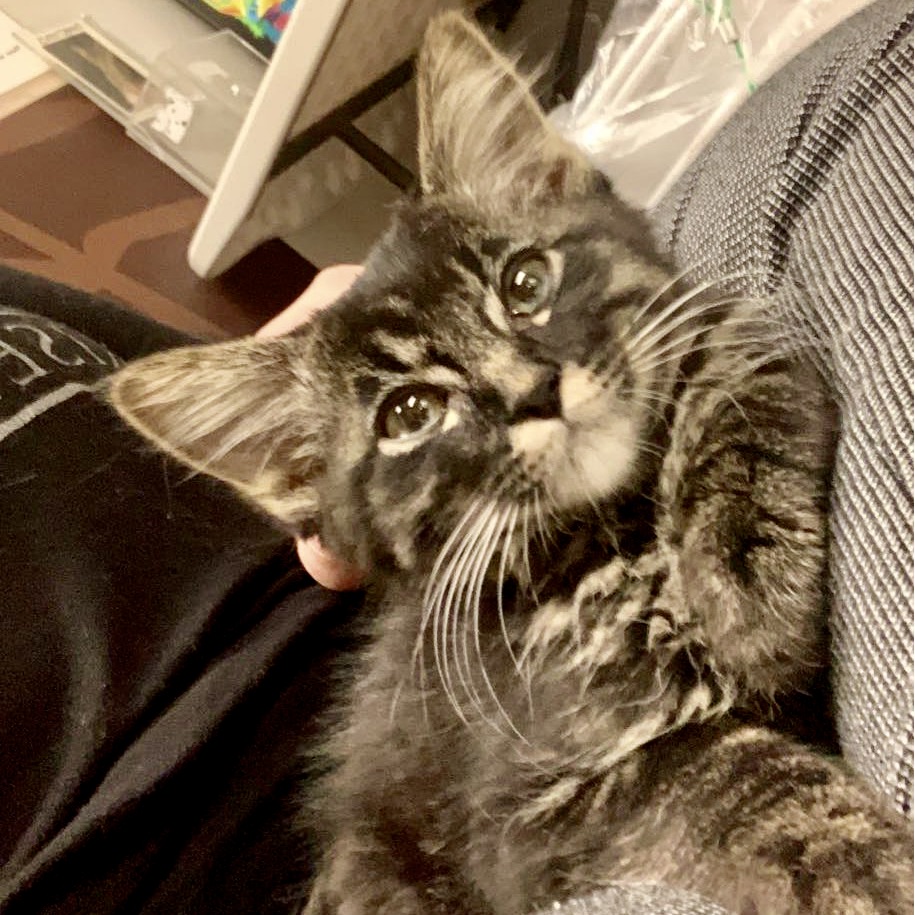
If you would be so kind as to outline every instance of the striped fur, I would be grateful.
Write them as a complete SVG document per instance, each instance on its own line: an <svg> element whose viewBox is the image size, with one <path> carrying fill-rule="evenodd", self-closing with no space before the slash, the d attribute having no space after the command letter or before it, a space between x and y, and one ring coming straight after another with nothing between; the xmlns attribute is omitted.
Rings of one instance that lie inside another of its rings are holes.
<svg viewBox="0 0 915 915"><path fill-rule="evenodd" d="M462 18L446 16L431 27L418 75L424 196L401 207L352 291L301 331L280 341L243 341L158 355L127 367L112 381L111 400L134 427L190 465L226 480L297 534L319 531L328 546L371 569L372 637L327 750L334 765L302 816L325 846L306 913L520 915L616 881L662 882L701 893L744 913L893 913L911 910L911 843L907 829L837 763L797 742L796 734L823 712L813 698L828 656L822 585L833 417L818 376L779 334L764 304L738 300L720 283L692 284L651 247L647 228L549 128L507 63ZM506 277L527 251L541 253L550 296L535 314L512 314ZM438 419L416 435L388 437L386 418L410 391L429 394Z"/></svg>

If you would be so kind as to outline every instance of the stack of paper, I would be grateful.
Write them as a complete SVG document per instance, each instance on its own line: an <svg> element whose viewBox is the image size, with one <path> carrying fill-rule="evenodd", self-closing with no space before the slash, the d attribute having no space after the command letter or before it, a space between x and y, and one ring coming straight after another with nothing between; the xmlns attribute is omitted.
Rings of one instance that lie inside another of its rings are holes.
<svg viewBox="0 0 915 915"><path fill-rule="evenodd" d="M4 117L35 101L63 84L61 79L53 73L39 55L23 45L16 35L19 27L5 14L0 11L0 117Z"/></svg>

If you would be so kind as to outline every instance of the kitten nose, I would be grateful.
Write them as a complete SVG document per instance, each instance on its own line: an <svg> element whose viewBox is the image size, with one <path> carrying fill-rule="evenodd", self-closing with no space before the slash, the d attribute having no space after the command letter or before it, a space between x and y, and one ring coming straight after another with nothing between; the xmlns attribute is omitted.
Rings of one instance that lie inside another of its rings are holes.
<svg viewBox="0 0 915 915"><path fill-rule="evenodd" d="M532 388L523 395L515 405L512 420L517 421L532 419L549 419L561 416L562 408L560 394L560 372L556 369L549 369Z"/></svg>

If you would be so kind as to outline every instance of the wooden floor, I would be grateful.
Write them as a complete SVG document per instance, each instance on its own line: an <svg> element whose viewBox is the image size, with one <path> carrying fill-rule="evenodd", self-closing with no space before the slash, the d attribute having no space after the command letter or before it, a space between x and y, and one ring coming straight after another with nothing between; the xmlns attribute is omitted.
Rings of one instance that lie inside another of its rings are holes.
<svg viewBox="0 0 915 915"><path fill-rule="evenodd" d="M314 269L281 241L274 241L262 246L217 280L199 280L186 263L187 245L206 202L202 196L163 164L125 136L123 128L69 86L0 121L0 262L117 300L129 307L188 332L218 337L248 334L292 301L309 282Z"/></svg>

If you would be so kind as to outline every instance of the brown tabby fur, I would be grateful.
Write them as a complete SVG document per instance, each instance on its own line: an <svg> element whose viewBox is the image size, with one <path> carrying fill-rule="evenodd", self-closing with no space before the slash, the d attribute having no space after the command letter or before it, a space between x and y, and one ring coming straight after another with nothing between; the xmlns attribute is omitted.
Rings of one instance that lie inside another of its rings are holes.
<svg viewBox="0 0 915 915"><path fill-rule="evenodd" d="M304 817L317 817L324 848L306 912L310 915L522 915L615 882L667 883L747 913L910 913L912 841L907 826L836 761L785 736L785 706L812 689L827 658L823 600L827 486L835 424L815 372L787 353L762 309L708 285L690 286L652 246L648 228L550 128L510 66L465 19L448 14L430 26L419 64L421 196L401 207L355 288L291 337L176 350L129 365L112 381L111 402L143 434L188 464L228 481L297 534L319 531L330 547L370 569L371 638L326 752L333 763ZM544 307L529 316L512 314L504 280L522 252L542 252L551 273ZM391 400L409 389L430 392L444 404L437 423L401 440L386 433Z"/></svg>

